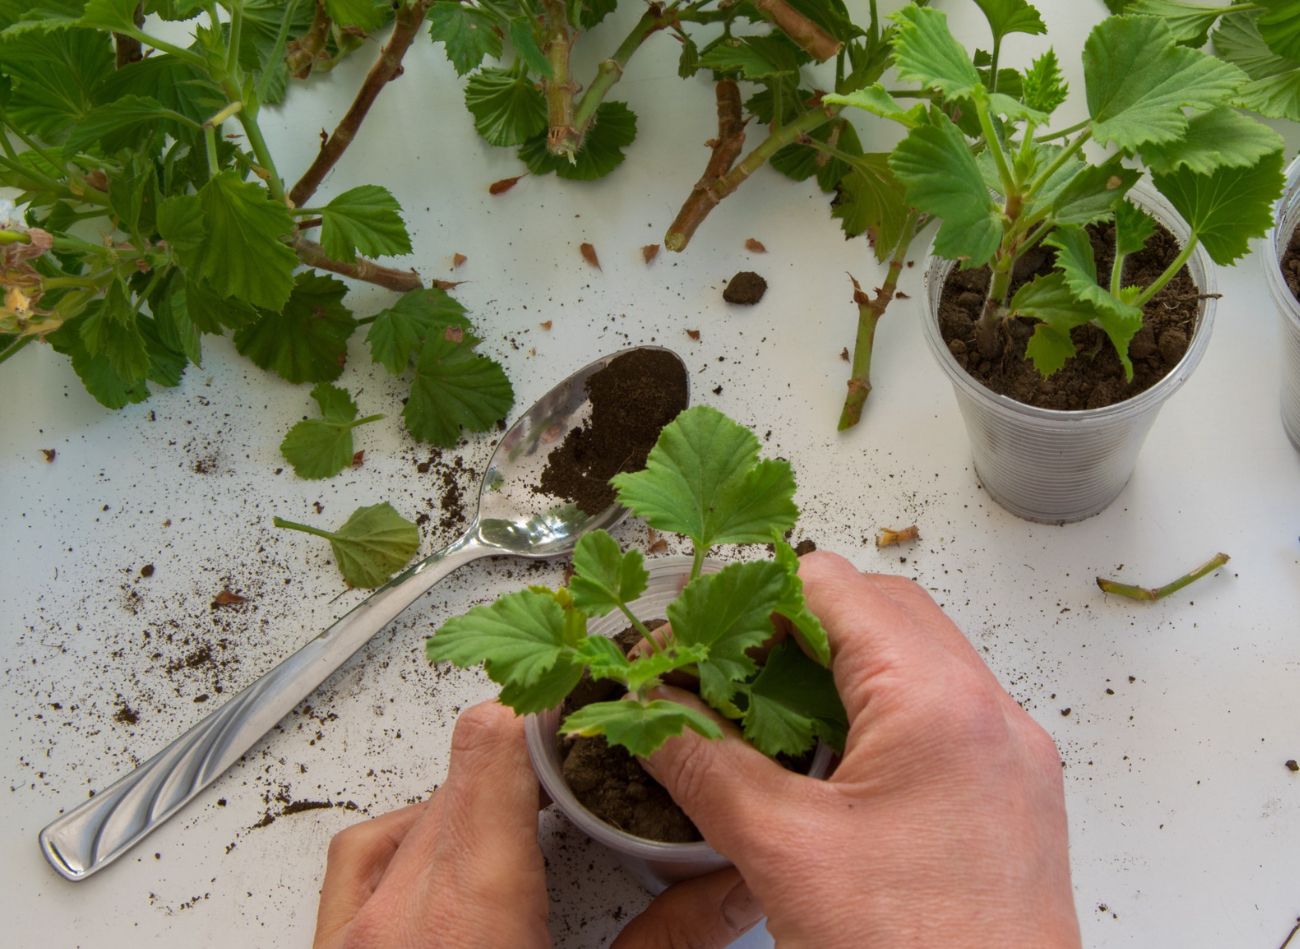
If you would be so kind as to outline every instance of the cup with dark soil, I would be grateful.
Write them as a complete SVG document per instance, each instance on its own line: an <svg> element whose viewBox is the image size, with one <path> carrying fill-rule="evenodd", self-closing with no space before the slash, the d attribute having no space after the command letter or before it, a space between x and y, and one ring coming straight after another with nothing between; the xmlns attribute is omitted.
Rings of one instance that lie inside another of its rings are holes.
<svg viewBox="0 0 1300 949"><path fill-rule="evenodd" d="M978 316L988 283L987 270L958 271L953 261L931 256L926 274L927 317L923 320L926 341L952 383L970 437L977 476L992 498L1012 513L1033 521L1061 524L1097 515L1115 499L1132 476L1140 448L1161 407L1188 378L1208 346L1216 300L1211 262L1198 244L1185 267L1144 308L1144 326L1129 348L1135 375L1128 381L1117 356L1100 331L1088 325L1073 331L1078 354L1045 380L1023 354L1032 326L1017 320L1008 321L1001 358L983 358L973 340L973 318ZM1129 193L1132 200L1156 218L1161 227L1145 249L1125 260L1125 283L1148 283L1176 258L1190 231L1170 205L1154 191L1138 186ZM1099 272L1108 274L1113 254L1110 223L1091 227ZM1028 253L1017 267L1015 285L1051 268L1052 251Z"/></svg>
<svg viewBox="0 0 1300 949"><path fill-rule="evenodd" d="M557 707L526 718L527 743L533 766L546 793L567 818L588 836L612 850L629 872L653 894L674 883L728 866L730 862L711 847L672 799L623 748L607 746L602 738L567 738L556 733L566 708ZM630 608L639 617L663 617L669 603L678 596L690 576L691 557L664 557L648 562L649 580L645 593ZM589 633L617 637L627 623L622 615L616 612L590 622ZM823 744L814 752L806 773L821 778L829 772L833 752ZM607 701L615 696L599 690L610 683L583 681L569 700L583 702L580 690L595 689L585 701ZM702 572L715 573L725 566L722 562L706 560Z"/></svg>
<svg viewBox="0 0 1300 949"><path fill-rule="evenodd" d="M1265 241L1266 278L1281 319L1281 401L1283 426L1292 443L1300 451L1300 230L1300 158L1288 167L1285 190L1276 207L1273 227Z"/></svg>

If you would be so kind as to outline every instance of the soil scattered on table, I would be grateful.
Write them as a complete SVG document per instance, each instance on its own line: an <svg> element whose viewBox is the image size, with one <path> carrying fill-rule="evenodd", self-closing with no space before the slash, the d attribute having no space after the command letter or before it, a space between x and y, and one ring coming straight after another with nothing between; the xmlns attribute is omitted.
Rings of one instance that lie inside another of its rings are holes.
<svg viewBox="0 0 1300 949"><path fill-rule="evenodd" d="M584 512L593 516L614 503L614 492L608 480L620 472L641 470L662 428L674 419L689 403L687 372L674 354L665 350L637 349L618 357L588 379L587 389L591 402L591 416L586 425L572 429L550 454L540 479L540 492L573 501Z"/></svg>
<svg viewBox="0 0 1300 949"><path fill-rule="evenodd" d="M1002 335L1003 352L991 359L981 356L975 337L975 324L982 310L990 278L988 267L965 271L953 270L945 283L939 310L940 334L958 363L977 381L993 391L1034 406L1061 411L1098 408L1124 401L1147 389L1166 376L1184 356L1199 317L1201 295L1185 266L1144 308L1144 325L1131 342L1129 353L1135 373L1132 382L1127 381L1116 351L1102 331L1088 324L1071 332L1077 355L1046 380L1023 354L1036 323L1025 318L1006 321ZM1126 258L1123 285L1150 285L1181 251L1176 237L1160 225L1143 250ZM1026 254L1016 265L1011 292L1034 277L1051 273L1054 255L1050 249L1040 247ZM1114 224L1105 223L1089 227L1098 274L1109 274L1114 260Z"/></svg>
<svg viewBox="0 0 1300 949"><path fill-rule="evenodd" d="M734 275L723 292L723 297L726 302L741 305L755 305L761 300L767 289L767 282L763 277L753 271L741 271Z"/></svg>

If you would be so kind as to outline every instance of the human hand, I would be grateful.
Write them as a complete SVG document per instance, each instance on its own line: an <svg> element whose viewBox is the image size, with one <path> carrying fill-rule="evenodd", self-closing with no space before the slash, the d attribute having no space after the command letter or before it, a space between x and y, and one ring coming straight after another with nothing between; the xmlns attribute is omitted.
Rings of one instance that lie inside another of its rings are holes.
<svg viewBox="0 0 1300 949"><path fill-rule="evenodd" d="M817 552L803 558L800 569L808 604L827 629L833 654L832 670L850 722L844 758L827 782L788 772L740 740L733 727L722 742L688 733L670 740L645 762L650 773L666 787L716 849L731 859L768 915L768 929L782 946L866 946L1031 947L1049 949L1081 945L1069 876L1066 817L1059 755L1049 735L1012 700L959 630L920 587L904 578L864 575L837 555ZM699 701L672 689L678 701Z"/></svg>

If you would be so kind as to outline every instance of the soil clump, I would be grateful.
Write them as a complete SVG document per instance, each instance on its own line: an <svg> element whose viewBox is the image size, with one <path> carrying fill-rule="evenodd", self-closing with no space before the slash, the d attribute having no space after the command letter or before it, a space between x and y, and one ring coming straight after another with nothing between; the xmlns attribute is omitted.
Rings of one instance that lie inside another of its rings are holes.
<svg viewBox="0 0 1300 949"><path fill-rule="evenodd" d="M723 292L724 301L735 304L744 305L753 305L758 303L762 298L767 288L767 281L760 275L751 271L741 271L734 275Z"/></svg>

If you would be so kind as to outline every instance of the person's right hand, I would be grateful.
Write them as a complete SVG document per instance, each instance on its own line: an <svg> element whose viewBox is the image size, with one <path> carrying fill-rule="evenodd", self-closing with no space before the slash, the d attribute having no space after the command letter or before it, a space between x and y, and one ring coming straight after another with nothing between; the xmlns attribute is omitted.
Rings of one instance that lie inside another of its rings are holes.
<svg viewBox="0 0 1300 949"><path fill-rule="evenodd" d="M826 627L832 649L833 673L850 722L845 756L830 779L823 782L786 771L735 736L712 742L691 733L670 740L645 763L716 848L733 862L768 915L768 929L781 946L888 948L924 946L1056 949L1081 945L1070 881L1061 762L1052 739L1005 692L971 645L922 588L904 578L864 575L837 555L818 552L804 557L800 570L809 606ZM674 700L693 699L672 689Z"/></svg>

